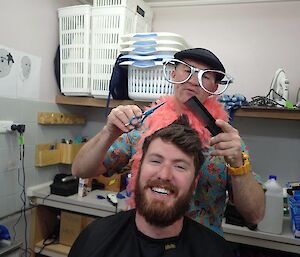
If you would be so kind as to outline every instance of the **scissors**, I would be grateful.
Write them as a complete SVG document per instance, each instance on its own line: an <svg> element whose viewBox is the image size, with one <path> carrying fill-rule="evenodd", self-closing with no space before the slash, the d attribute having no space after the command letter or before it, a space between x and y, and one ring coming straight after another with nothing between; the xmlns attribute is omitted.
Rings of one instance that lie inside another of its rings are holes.
<svg viewBox="0 0 300 257"><path fill-rule="evenodd" d="M134 126L138 126L136 125L139 124L143 123L144 120L157 109L162 106L162 105L166 103L167 102L163 102L150 109L144 112L143 113L141 116L134 116L130 119L128 123L124 124L126 127L130 125Z"/></svg>

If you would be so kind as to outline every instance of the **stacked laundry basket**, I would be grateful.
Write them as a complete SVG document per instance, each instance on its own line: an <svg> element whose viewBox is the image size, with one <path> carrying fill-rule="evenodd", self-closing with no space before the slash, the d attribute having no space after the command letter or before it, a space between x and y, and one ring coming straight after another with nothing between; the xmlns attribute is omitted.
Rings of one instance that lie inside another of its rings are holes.
<svg viewBox="0 0 300 257"><path fill-rule="evenodd" d="M121 35L139 32L146 32L151 30L152 16L152 10L143 0L94 0L93 6L87 5L72 6L58 9L59 23L60 57L60 63L61 79L60 77L61 91L66 95L91 95L95 97L106 98L108 94L109 82L115 60L120 52Z"/></svg>

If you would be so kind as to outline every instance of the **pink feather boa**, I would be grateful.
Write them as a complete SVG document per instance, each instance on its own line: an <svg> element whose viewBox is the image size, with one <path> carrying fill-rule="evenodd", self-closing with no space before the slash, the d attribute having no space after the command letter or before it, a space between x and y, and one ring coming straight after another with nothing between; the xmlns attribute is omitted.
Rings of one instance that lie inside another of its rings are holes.
<svg viewBox="0 0 300 257"><path fill-rule="evenodd" d="M162 128L167 126L176 120L177 120L180 115L184 113L188 116L191 127L197 130L200 139L205 149L208 147L208 140L211 138L210 133L204 126L201 120L198 119L188 108L180 106L176 100L175 96L163 96L155 103L157 104L152 104L152 107L162 102L167 102L159 108L151 115L145 120L145 124L146 130L142 135L137 147L137 151L134 155L131 160L132 164L131 171L131 178L127 187L129 192L134 192L134 189L139 168L140 161L142 156L142 149L141 149L144 139L156 131ZM205 101L204 105L215 119L221 119L228 122L228 114L224 109L224 105L219 102L215 96L211 96ZM130 207L133 208L135 207L135 203L134 199L133 194L127 201Z"/></svg>

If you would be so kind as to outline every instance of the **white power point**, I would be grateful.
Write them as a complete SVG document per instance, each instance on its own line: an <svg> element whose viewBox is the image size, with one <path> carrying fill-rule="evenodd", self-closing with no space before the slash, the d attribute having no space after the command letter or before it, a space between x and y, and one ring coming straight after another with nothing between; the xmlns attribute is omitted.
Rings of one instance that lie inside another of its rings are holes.
<svg viewBox="0 0 300 257"><path fill-rule="evenodd" d="M12 121L0 121L0 133L8 133L12 131L11 128L11 126L15 123Z"/></svg>

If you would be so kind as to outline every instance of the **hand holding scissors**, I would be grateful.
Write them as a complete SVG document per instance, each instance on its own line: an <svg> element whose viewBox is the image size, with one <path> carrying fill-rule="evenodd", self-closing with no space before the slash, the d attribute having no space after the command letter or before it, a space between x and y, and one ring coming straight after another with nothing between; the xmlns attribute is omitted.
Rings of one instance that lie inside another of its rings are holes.
<svg viewBox="0 0 300 257"><path fill-rule="evenodd" d="M151 114L157 109L162 106L162 105L166 103L164 102L161 103L150 109L144 112L143 113L141 116L134 116L130 119L128 123L124 124L125 126L126 127L130 125L134 126L135 128L138 125L143 123L145 119L146 118Z"/></svg>

